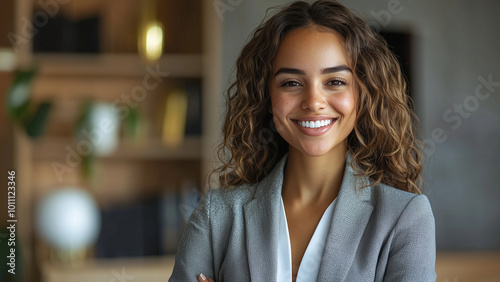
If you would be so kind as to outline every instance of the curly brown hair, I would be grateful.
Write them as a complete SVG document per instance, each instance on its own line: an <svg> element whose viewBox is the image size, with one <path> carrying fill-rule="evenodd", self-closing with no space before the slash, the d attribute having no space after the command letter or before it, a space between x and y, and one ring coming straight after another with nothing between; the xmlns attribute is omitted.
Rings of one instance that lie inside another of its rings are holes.
<svg viewBox="0 0 500 282"><path fill-rule="evenodd" d="M384 183L399 189L419 194L422 155L420 142L416 139L416 124L418 119L409 106L411 102L406 92L406 82L396 58L388 48L384 39L370 28L366 23L338 2L331 0L320 0L310 4L303 1L295 2L285 7L258 27L249 41L244 47L236 63L236 80L227 91L226 113L223 128L223 139L218 147L217 153L222 165L212 172L218 172L221 187L234 187L247 183L255 183L262 179L288 151L288 145L272 125L271 105L268 84L273 68L273 62L283 37L292 30L313 25L323 26L339 33L345 40L346 53L353 70L359 93L356 126L347 138L348 148L352 155L351 163L357 174L368 177L373 185Z"/></svg>

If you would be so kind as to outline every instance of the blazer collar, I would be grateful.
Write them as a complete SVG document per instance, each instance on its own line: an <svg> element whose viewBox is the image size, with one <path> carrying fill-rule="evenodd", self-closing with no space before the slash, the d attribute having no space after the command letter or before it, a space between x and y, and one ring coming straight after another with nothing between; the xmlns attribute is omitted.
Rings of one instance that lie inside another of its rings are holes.
<svg viewBox="0 0 500 282"><path fill-rule="evenodd" d="M257 184L253 200L250 201L243 206L244 212L246 231L246 241L248 256L249 267L251 276L250 281L274 281L276 277L277 267L277 254L279 223L279 219L281 192L283 181L284 170L288 155L285 155L274 167L272 171Z"/></svg>
<svg viewBox="0 0 500 282"><path fill-rule="evenodd" d="M369 183L367 177L356 176L354 170L351 165L351 153L347 154L345 170L334 213L326 243L319 271L318 281L344 281L351 267L358 246L373 209L371 202L371 187L357 189ZM353 163L354 167L357 164Z"/></svg>
<svg viewBox="0 0 500 282"><path fill-rule="evenodd" d="M342 281L347 275L363 233L372 211L370 186L359 190L357 187L363 186L368 183L366 178L356 176L351 164L351 154L347 153L345 171L336 204L319 271L318 281ZM253 200L243 206L246 230L246 241L251 281L274 281L277 269L277 254L281 192L283 183L284 169L289 155L285 155L275 166L272 171L257 184Z"/></svg>

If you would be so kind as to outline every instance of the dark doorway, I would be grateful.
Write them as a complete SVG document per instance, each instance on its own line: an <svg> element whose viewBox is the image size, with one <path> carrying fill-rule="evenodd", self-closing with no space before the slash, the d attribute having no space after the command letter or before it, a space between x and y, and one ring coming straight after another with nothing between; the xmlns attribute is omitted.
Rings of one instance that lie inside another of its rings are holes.
<svg viewBox="0 0 500 282"><path fill-rule="evenodd" d="M390 49L396 56L399 61L403 73L408 83L408 94L411 98L412 102L415 97L414 96L413 86L412 79L413 81L412 72L413 63L412 60L412 48L413 38L412 34L408 32L403 32L383 31L379 33L386 41ZM414 109L413 101L410 105Z"/></svg>

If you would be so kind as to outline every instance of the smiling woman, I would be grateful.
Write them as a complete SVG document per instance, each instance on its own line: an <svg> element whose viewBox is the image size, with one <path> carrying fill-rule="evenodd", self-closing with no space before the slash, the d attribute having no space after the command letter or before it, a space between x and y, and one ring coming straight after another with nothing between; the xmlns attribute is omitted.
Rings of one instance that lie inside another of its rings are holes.
<svg viewBox="0 0 500 282"><path fill-rule="evenodd" d="M336 1L320 0L311 4L301 1L290 4L258 27L238 58L236 80L228 91L227 111L223 128L224 137L218 151L223 165L217 170L222 188L210 190L191 216L178 252L171 281L204 281L209 277L221 281L435 281L435 249L434 218L427 198L421 194L418 185L421 169L421 155L414 131L415 116L408 106L405 83L397 61L384 42L369 26ZM262 132L274 132L272 137L261 141Z"/></svg>
<svg viewBox="0 0 500 282"><path fill-rule="evenodd" d="M329 153L331 159L339 158L344 159L347 146L346 138L352 131L355 124L357 99L358 95L351 69L347 67L348 61L345 53L344 40L337 32L314 25L290 31L284 38L278 50L273 66L274 76L269 82L269 90L271 99L273 119L279 134L289 143L289 150L298 150L303 154L310 156L321 156Z"/></svg>

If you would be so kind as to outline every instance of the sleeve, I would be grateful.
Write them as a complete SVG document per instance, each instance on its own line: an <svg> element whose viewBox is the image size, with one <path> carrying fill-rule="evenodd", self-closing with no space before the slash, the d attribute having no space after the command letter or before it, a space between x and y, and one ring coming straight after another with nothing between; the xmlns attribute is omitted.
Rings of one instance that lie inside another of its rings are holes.
<svg viewBox="0 0 500 282"><path fill-rule="evenodd" d="M174 269L169 281L183 281L181 282L197 281L197 276L202 273L209 277L214 277L213 258L213 253L210 224L210 206L211 190L202 198L190 217L187 223L181 240L179 244L177 253L175 259Z"/></svg>
<svg viewBox="0 0 500 282"><path fill-rule="evenodd" d="M418 195L411 200L403 211L391 235L393 237L385 274L384 281L436 281L435 263L436 257L435 228L434 218L429 201L425 195Z"/></svg>

